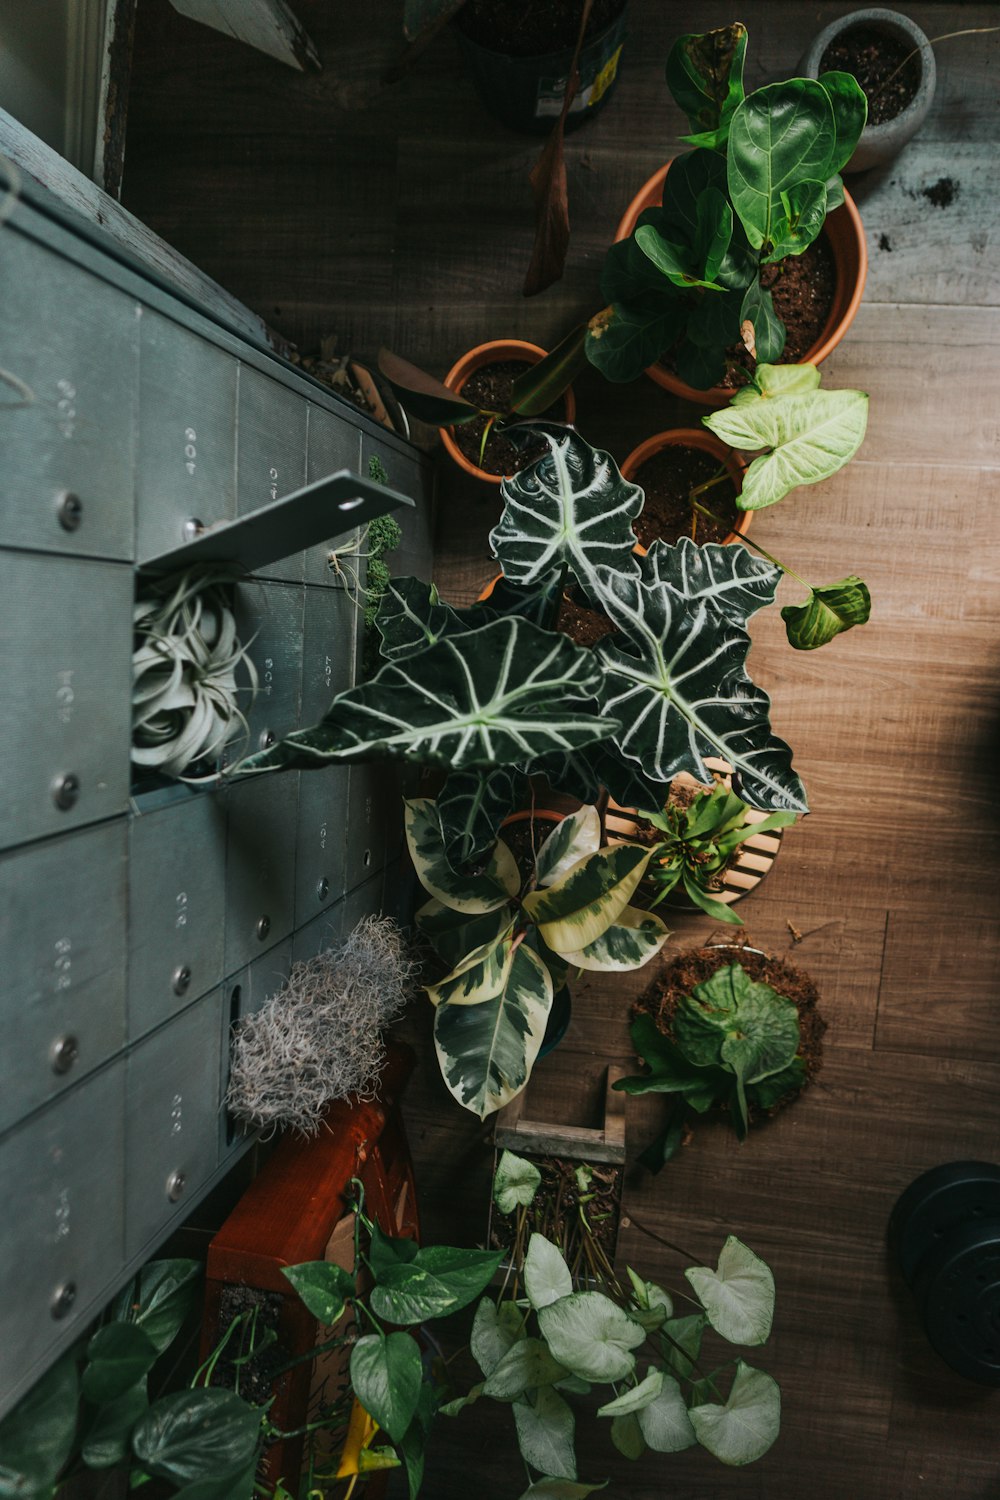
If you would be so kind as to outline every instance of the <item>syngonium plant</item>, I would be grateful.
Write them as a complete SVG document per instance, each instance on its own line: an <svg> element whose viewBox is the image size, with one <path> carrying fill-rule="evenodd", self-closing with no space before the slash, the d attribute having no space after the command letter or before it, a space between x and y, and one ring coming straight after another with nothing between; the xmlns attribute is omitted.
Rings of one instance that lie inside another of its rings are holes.
<svg viewBox="0 0 1000 1500"><path fill-rule="evenodd" d="M802 253L818 238L828 213L844 202L840 173L852 155L868 115L865 94L853 76L843 71L773 83L746 94L742 79L748 32L740 22L705 34L680 36L666 64L667 84L693 129L684 141L694 149L673 159L665 178L662 206L644 210L632 234L608 249L600 286L609 305L589 322L585 354L609 379L626 382L668 352L680 380L706 390L724 379L732 346L742 342L759 362L774 363L783 354L786 333L761 274L765 268Z"/></svg>
<svg viewBox="0 0 1000 1500"><path fill-rule="evenodd" d="M406 835L416 874L431 899L417 912L416 923L448 971L426 990L434 1008L434 1041L442 1076L455 1100L482 1118L506 1104L525 1087L542 1043L553 1000L572 970L622 972L641 967L660 951L669 933L658 917L630 905L653 851L625 842L602 848L601 818L591 805L563 819L542 841L523 876L506 842L498 840L485 864L474 872L456 872L448 861L438 812L433 801L418 799L406 803Z"/></svg>
<svg viewBox="0 0 1000 1500"><path fill-rule="evenodd" d="M569 430L535 424L530 431L544 436L548 453L503 483L504 511L490 539L504 576L488 600L461 611L442 602L433 586L406 578L391 583L376 620L385 664L372 680L337 696L322 720L243 762L243 775L283 767L314 768L336 762L399 758L448 769L437 803L446 855L459 871L491 850L501 823L536 774L583 802L594 802L605 787L621 805L658 808L674 775L682 769L708 782L706 757L721 756L733 766L745 801L764 810L807 811L806 796L787 745L770 731L768 697L747 675L748 617L772 600L782 571L738 546L655 543L644 558L637 557L631 522L644 503L641 488L623 479L612 458ZM592 650L579 647L557 629L564 591L572 585L606 614L616 629Z"/></svg>

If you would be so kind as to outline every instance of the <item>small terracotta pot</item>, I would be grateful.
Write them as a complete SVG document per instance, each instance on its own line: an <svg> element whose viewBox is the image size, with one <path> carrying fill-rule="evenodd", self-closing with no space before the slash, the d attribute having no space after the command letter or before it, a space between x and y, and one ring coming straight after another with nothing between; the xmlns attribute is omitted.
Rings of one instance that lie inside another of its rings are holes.
<svg viewBox="0 0 1000 1500"><path fill-rule="evenodd" d="M476 347L459 359L445 377L444 384L457 394L461 394L462 388L472 374L485 365L515 360L535 364L545 357L547 351L531 343L518 340L494 340ZM472 477L499 486L502 477L481 469L467 458L454 439L452 427L441 428L442 444L455 463ZM562 396L565 423L570 424L575 420L576 410L572 389L568 387Z"/></svg>
<svg viewBox="0 0 1000 1500"><path fill-rule="evenodd" d="M673 447L694 448L709 454L727 469L737 495L741 492L746 463L736 452L723 443L714 434L703 428L683 428L662 432L647 439L630 453L621 466L622 476L636 483L635 475L644 463L666 448ZM735 527L725 538L725 544L735 542L749 530L752 512L743 510ZM644 557L648 549L638 543L636 550ZM710 508L711 499L709 495L707 502Z"/></svg>
<svg viewBox="0 0 1000 1500"><path fill-rule="evenodd" d="M802 358L801 363L820 364L841 341L854 318L861 301L868 268L866 240L860 215L850 195L846 191L844 204L827 216L823 232L826 236L834 257L836 276L833 304L819 341ZM647 368L646 374L663 388L685 399L710 406L721 406L728 402L734 391L720 386L699 390L686 384L660 362ZM663 185L670 165L669 161L646 182L630 203L616 230L615 242L627 238L633 231L641 213L662 203Z"/></svg>

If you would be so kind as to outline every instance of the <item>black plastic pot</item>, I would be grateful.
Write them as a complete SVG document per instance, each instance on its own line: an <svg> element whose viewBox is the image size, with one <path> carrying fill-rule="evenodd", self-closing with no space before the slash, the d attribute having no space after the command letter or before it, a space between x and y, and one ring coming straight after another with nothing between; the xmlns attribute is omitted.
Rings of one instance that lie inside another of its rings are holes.
<svg viewBox="0 0 1000 1500"><path fill-rule="evenodd" d="M894 1207L889 1224L890 1242L914 1295L928 1338L937 1353L959 1374L982 1385L1000 1386L1000 1166L967 1160L943 1165L924 1173L907 1188Z"/></svg>
<svg viewBox="0 0 1000 1500"><path fill-rule="evenodd" d="M513 57L486 48L466 37L457 25L454 29L477 91L488 111L511 129L532 134L547 134L560 114L574 48L532 57ZM580 84L566 120L566 131L573 130L599 112L616 86L621 52L626 36L627 8L620 16L582 48L579 62Z"/></svg>

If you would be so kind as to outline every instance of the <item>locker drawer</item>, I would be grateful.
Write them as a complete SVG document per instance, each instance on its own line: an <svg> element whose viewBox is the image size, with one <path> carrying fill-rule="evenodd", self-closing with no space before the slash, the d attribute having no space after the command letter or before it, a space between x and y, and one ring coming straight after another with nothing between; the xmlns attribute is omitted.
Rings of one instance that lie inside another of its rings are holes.
<svg viewBox="0 0 1000 1500"><path fill-rule="evenodd" d="M0 806L0 848L124 813L128 802L131 707L131 633L132 569L127 565L0 550L0 626L8 666L0 742L6 787Z"/></svg>
<svg viewBox="0 0 1000 1500"><path fill-rule="evenodd" d="M192 539L190 524L208 526L236 515L236 427L237 359L187 329L146 309L141 320L138 464L136 479L138 560L144 563Z"/></svg>
<svg viewBox="0 0 1000 1500"><path fill-rule="evenodd" d="M305 589L304 633L302 659L301 726L306 727L319 721L336 695L350 687L354 683L357 642L364 630L361 608L344 588Z"/></svg>
<svg viewBox="0 0 1000 1500"><path fill-rule="evenodd" d="M394 764L350 765L349 772L345 888L348 893L383 869L386 863L399 855L402 841L402 811L400 770Z"/></svg>
<svg viewBox="0 0 1000 1500"><path fill-rule="evenodd" d="M309 401L249 366L241 364L239 375L237 456L237 515L246 514L292 493L305 485L308 411ZM303 558L300 552L260 569L261 576L301 583L303 576Z"/></svg>
<svg viewBox="0 0 1000 1500"><path fill-rule="evenodd" d="M297 854L295 900L295 923L297 928L340 899L345 889L348 854L348 806L350 767L333 766L325 769L300 773L297 837Z"/></svg>
<svg viewBox="0 0 1000 1500"><path fill-rule="evenodd" d="M121 1049L125 1040L126 822L122 821L34 845L0 859L0 951L4 953L3 1056L6 1060L0 1091L0 1131L69 1086Z"/></svg>
<svg viewBox="0 0 1000 1500"><path fill-rule="evenodd" d="M307 483L313 483L345 468L358 472L361 460L361 433L347 418L336 415L315 404L309 404ZM344 547L351 546L350 531L340 533L326 542L317 544L305 553L305 582L325 584L330 581L331 575L327 560L333 541Z"/></svg>
<svg viewBox="0 0 1000 1500"><path fill-rule="evenodd" d="M228 796L225 969L228 976L290 935L293 925L294 908L298 773L267 774L233 786Z"/></svg>
<svg viewBox="0 0 1000 1500"><path fill-rule="evenodd" d="M159 810L133 818L130 825L128 1026L130 1039L141 1037L222 981L224 957L226 824L224 799L216 794L197 794Z"/></svg>
<svg viewBox="0 0 1000 1500"><path fill-rule="evenodd" d="M235 586L235 613L238 635L257 671L257 695L247 715L250 733L247 749L250 753L299 727L302 675L304 592L302 586L248 582ZM238 740L227 748L226 759L231 761L244 752L244 743Z"/></svg>
<svg viewBox="0 0 1000 1500"><path fill-rule="evenodd" d="M0 488L0 544L130 561L134 554L134 480L139 327L138 306L132 299L9 227L0 236L0 346L3 366L29 387L33 399L18 407L16 392L4 382L0 389L3 412L3 482Z"/></svg>
<svg viewBox="0 0 1000 1500"><path fill-rule="evenodd" d="M5 1291L0 1303L0 1403L5 1404L9 1393L38 1377L46 1363L84 1328L105 1298L123 1262L124 1100L125 1064L121 1060L57 1100L0 1142L0 1196L7 1221L0 1242L0 1283Z"/></svg>
<svg viewBox="0 0 1000 1500"><path fill-rule="evenodd" d="M223 991L220 986L133 1049L129 1054L126 1105L126 1257L136 1256L176 1218L183 1218L218 1166Z"/></svg>

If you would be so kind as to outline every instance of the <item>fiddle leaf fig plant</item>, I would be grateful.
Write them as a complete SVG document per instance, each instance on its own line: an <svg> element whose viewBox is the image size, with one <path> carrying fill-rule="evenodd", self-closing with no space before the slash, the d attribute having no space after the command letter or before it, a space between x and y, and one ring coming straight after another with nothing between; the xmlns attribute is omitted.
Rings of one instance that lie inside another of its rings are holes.
<svg viewBox="0 0 1000 1500"><path fill-rule="evenodd" d="M728 371L730 348L742 342L757 361L777 362L785 347L785 330L761 272L786 257L801 255L821 233L827 213L844 201L839 173L850 158L865 123L867 106L863 90L849 74L829 73L817 80L796 78L745 93L743 79L747 29L738 23L701 35L682 35L672 50L666 68L667 84L691 123L693 150L674 159L665 180L662 205L643 211L631 236L609 248L601 288L609 305L588 323L585 354L612 381L631 380L662 355L669 354L682 381L702 390L718 384Z"/></svg>
<svg viewBox="0 0 1000 1500"><path fill-rule="evenodd" d="M570 968L621 971L640 967L659 952L669 934L658 917L629 906L649 861L651 851L626 843L603 849L597 809L587 806L558 823L534 853L531 870L523 878L505 841L499 840L484 871L466 875L454 870L448 860L439 815L434 802L419 798L405 803L406 836L417 877L432 899L419 910L415 921L449 972L425 988L434 1008L434 1040L444 1082L458 1102L483 1118L505 1104L525 1087L541 1046L554 994L563 986Z"/></svg>

